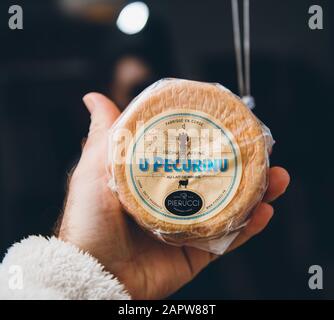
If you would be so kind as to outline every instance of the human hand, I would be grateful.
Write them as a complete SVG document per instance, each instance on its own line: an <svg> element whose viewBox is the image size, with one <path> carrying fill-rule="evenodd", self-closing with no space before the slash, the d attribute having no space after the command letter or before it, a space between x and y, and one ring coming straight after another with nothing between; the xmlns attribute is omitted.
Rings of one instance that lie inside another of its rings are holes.
<svg viewBox="0 0 334 320"><path fill-rule="evenodd" d="M156 299L163 298L173 293L195 277L201 270L217 257L211 253L190 247L176 247L162 243L147 235L123 210L118 200L108 187L108 179L105 168L105 156L107 152L107 138L108 130L119 115L119 111L113 103L101 94L91 93L84 97L84 101L91 115L91 124L88 137L82 152L80 160L74 171L69 183L69 189L59 233L60 238L73 244L97 258L104 268L117 277L124 285L134 299ZM253 212L250 222L241 232L231 245L228 251L236 248L264 229L273 215L273 207L267 203L274 200L284 192L289 182L289 175L284 169L277 167L269 169L269 186L264 199Z"/></svg>

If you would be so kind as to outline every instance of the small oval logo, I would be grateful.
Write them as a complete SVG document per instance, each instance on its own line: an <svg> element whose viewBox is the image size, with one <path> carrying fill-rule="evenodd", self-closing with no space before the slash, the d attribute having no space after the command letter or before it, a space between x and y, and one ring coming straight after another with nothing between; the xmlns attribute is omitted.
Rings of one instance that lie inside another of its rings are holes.
<svg viewBox="0 0 334 320"><path fill-rule="evenodd" d="M165 208L171 213L175 215L182 216L190 216L195 214L201 210L203 206L203 201L201 197L193 191L185 190L181 190L170 193L165 199Z"/></svg>

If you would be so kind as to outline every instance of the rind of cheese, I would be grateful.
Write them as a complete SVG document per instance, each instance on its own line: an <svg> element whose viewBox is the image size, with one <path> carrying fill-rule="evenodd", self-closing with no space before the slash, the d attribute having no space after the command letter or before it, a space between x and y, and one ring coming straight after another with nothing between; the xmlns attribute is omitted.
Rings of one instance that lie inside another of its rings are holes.
<svg viewBox="0 0 334 320"><path fill-rule="evenodd" d="M116 191L121 202L127 211L138 223L161 239L176 244L184 244L188 242L201 239L216 238L220 237L239 228L247 219L252 209L262 198L267 186L268 158L268 148L267 137L264 133L263 125L239 98L221 85L177 79L163 79L148 88L134 100L113 127L110 134L121 128L125 128L135 133L137 120L146 122L158 114L175 109L181 109L199 111L208 114L221 123L231 132L240 149L242 160L242 177L238 188L233 198L225 208L213 217L203 222L185 225L167 222L151 215L136 199L132 193L125 178L126 172L125 163L119 164L112 163L108 164ZM114 152L118 145L111 145L111 152Z"/></svg>

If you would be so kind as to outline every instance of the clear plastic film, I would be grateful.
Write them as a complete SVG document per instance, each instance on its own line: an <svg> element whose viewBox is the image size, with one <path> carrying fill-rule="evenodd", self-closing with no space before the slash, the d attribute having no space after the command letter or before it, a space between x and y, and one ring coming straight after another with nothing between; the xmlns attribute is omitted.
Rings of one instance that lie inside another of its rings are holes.
<svg viewBox="0 0 334 320"><path fill-rule="evenodd" d="M253 209L262 199L268 184L269 154L274 142L269 129L257 118L241 99L221 85L178 79L162 79L146 89L132 101L109 131L107 166L110 190L115 193L126 210L136 221L145 230L158 239L167 243L180 246L185 245L194 247L217 254L223 254L242 229L246 226Z"/></svg>

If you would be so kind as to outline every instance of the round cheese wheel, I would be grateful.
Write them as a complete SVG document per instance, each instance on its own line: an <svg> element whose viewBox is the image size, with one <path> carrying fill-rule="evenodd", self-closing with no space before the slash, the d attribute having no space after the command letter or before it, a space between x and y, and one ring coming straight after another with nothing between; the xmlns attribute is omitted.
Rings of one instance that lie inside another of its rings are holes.
<svg viewBox="0 0 334 320"><path fill-rule="evenodd" d="M111 187L117 194L126 211L142 226L163 240L176 244L185 244L196 240L217 238L236 230L246 221L251 210L261 199L267 186L268 154L271 138L270 133L240 99L221 85L177 79L163 79L149 87L132 102L112 128L109 137L109 158L108 167L111 177Z"/></svg>

